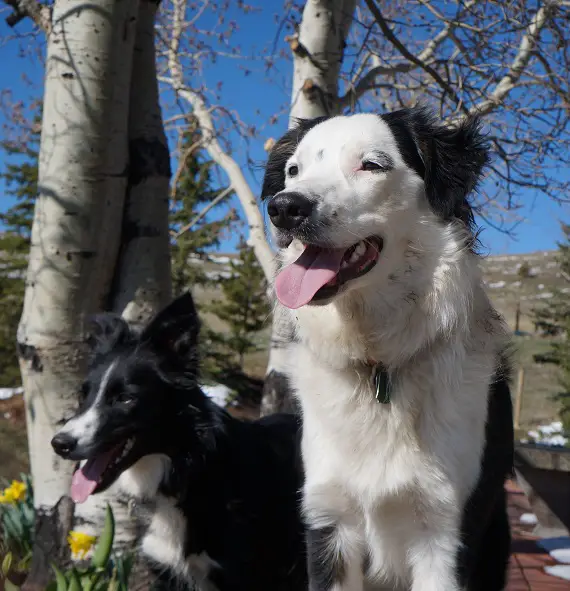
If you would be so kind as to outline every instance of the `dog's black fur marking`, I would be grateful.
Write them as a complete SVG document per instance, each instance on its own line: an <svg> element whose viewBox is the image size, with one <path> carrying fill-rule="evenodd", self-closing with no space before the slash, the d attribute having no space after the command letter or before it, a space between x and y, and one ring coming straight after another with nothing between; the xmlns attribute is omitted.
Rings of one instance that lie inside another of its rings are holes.
<svg viewBox="0 0 570 591"><path fill-rule="evenodd" d="M262 187L261 198L266 199L275 195L285 189L285 166L287 161L294 153L298 145L307 132L314 127L324 121L331 117L323 116L312 119L297 119L295 127L289 130L276 142L269 155L265 170L265 174Z"/></svg>
<svg viewBox="0 0 570 591"><path fill-rule="evenodd" d="M489 392L485 445L480 478L464 509L461 528L463 545L458 554L457 561L457 569L460 586L470 591L502 591L506 583L507 569L510 553L511 540L507 509L507 498L504 486L505 479L512 475L514 460L514 437L511 399L509 385L509 367L507 358L503 356Z"/></svg>
<svg viewBox="0 0 570 591"><path fill-rule="evenodd" d="M220 591L305 591L307 585L305 539L300 512L300 493L303 481L300 453L300 420L292 414L273 415L251 422L238 420L209 399L197 385L198 361L196 352L199 323L191 295L186 293L162 310L140 334L133 332L122 318L108 314L96 317L93 344L93 356L86 380L84 409L92 404L106 375L102 406L98 407L100 423L93 443L73 453L75 460L93 457L132 437L136 441L131 451L109 475L100 490L106 488L145 454L164 454L170 458L171 465L159 488L159 494L173 498L187 522L185 556L204 552L219 565L209 575ZM155 508L155 498L135 500L142 516L151 517ZM129 405L125 404L125 392L130 397Z"/></svg>
<svg viewBox="0 0 570 591"><path fill-rule="evenodd" d="M474 213L467 196L476 188L485 166L489 163L489 145L481 131L481 119L475 116L465 118L453 126L446 126L426 107L418 106L380 115L381 119L390 127L406 165L412 169L424 180L427 200L434 213L446 222L455 219L461 220L469 230L475 231ZM330 118L325 116L309 120L298 120L297 126L289 130L277 141L268 158L261 196L263 200L285 189L285 165L306 133L315 126Z"/></svg>
<svg viewBox="0 0 570 591"><path fill-rule="evenodd" d="M342 556L338 553L335 538L337 534L337 529L333 526L318 528L308 528L306 536L307 540L307 548L309 579L311 584L310 591L329 591L335 584L339 584L343 582L345 575L345 565Z"/></svg>
<svg viewBox="0 0 570 591"><path fill-rule="evenodd" d="M429 109L421 107L404 109L380 116L390 127L406 164L424 179L427 199L434 213L444 220L459 219L470 229L474 229L474 219L473 210L467 197L476 187L484 168L489 163L489 149L487 141L481 132L481 120L477 117L466 117L454 126L447 126L437 119Z"/></svg>

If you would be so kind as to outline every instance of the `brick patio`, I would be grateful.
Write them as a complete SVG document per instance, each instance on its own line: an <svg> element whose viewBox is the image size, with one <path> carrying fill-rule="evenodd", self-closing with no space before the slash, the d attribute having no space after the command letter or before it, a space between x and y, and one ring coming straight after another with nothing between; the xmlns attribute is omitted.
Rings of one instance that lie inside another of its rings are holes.
<svg viewBox="0 0 570 591"><path fill-rule="evenodd" d="M513 551L510 564L509 583L506 591L570 591L570 582L549 575L544 572L543 567L557 564L553 559L536 544L536 538L530 532L533 528L528 526L520 525L519 518L523 513L530 512L530 508L524 495L514 482L510 481L506 484L509 495L509 512L513 542L512 547Z"/></svg>

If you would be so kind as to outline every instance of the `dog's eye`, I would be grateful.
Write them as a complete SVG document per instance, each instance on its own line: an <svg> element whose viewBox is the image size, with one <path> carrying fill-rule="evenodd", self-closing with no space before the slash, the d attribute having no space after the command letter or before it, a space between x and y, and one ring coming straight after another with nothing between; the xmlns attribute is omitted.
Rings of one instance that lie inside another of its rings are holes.
<svg viewBox="0 0 570 591"><path fill-rule="evenodd" d="M363 161L361 166L361 170L366 171L383 171L384 169L385 168L381 165L373 161L368 160L364 160L366 161Z"/></svg>
<svg viewBox="0 0 570 591"><path fill-rule="evenodd" d="M288 167L287 172L288 176L293 177L297 176L299 171L299 169L297 165L293 164Z"/></svg>
<svg viewBox="0 0 570 591"><path fill-rule="evenodd" d="M135 396L134 395L127 392L123 392L119 394L115 397L115 402L124 405L129 405L133 404L136 400Z"/></svg>

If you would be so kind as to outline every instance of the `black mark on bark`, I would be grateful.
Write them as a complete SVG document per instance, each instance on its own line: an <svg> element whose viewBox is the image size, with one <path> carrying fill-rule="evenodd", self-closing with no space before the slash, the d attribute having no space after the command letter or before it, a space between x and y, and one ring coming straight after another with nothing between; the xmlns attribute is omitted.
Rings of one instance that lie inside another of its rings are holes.
<svg viewBox="0 0 570 591"><path fill-rule="evenodd" d="M129 184L133 186L138 184L147 178L154 176L171 177L170 158L167 146L158 140L150 140L142 138L134 138L129 143Z"/></svg>
<svg viewBox="0 0 570 591"><path fill-rule="evenodd" d="M34 371L39 372L43 372L43 366L39 354L37 350L34 346L19 342L17 342L17 354L19 358L29 362L30 368Z"/></svg>

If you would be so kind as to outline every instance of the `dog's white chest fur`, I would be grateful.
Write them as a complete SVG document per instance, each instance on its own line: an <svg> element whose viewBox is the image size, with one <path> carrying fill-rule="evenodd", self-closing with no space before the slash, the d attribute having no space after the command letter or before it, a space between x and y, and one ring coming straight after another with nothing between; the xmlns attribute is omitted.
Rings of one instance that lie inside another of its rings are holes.
<svg viewBox="0 0 570 591"><path fill-rule="evenodd" d="M369 556L367 584L401 585L405 590L425 567L423 589L440 589L441 581L447 581L446 591L454 591L455 583L448 579L459 544L462 509L478 478L485 437L488 391L496 361L494 347L467 347L461 338L431 344L394 375L394 388L389 405L376 401L371 365L350 361L350 352L361 359L365 339L356 339L351 345L348 325L336 335L331 334L335 323L332 317L319 340L319 328L310 321L299 330L302 342L295 346L291 375L302 406L304 419L303 452L306 470L305 509L309 523L316 527L338 526L344 539L343 550ZM310 324L310 336L303 343L305 330ZM316 343L324 345L320 351Z"/></svg>
<svg viewBox="0 0 570 591"><path fill-rule="evenodd" d="M157 564L168 569L180 579L197 584L200 591L216 591L216 587L208 580L209 573L216 564L206 553L186 555L185 550L188 525L186 517L176 504L175 499L162 495L158 490L169 469L170 461L167 456L154 454L145 456L122 474L118 481L118 488L124 493L143 502L150 501L152 508L148 517L148 526L141 542L141 548L144 555Z"/></svg>

